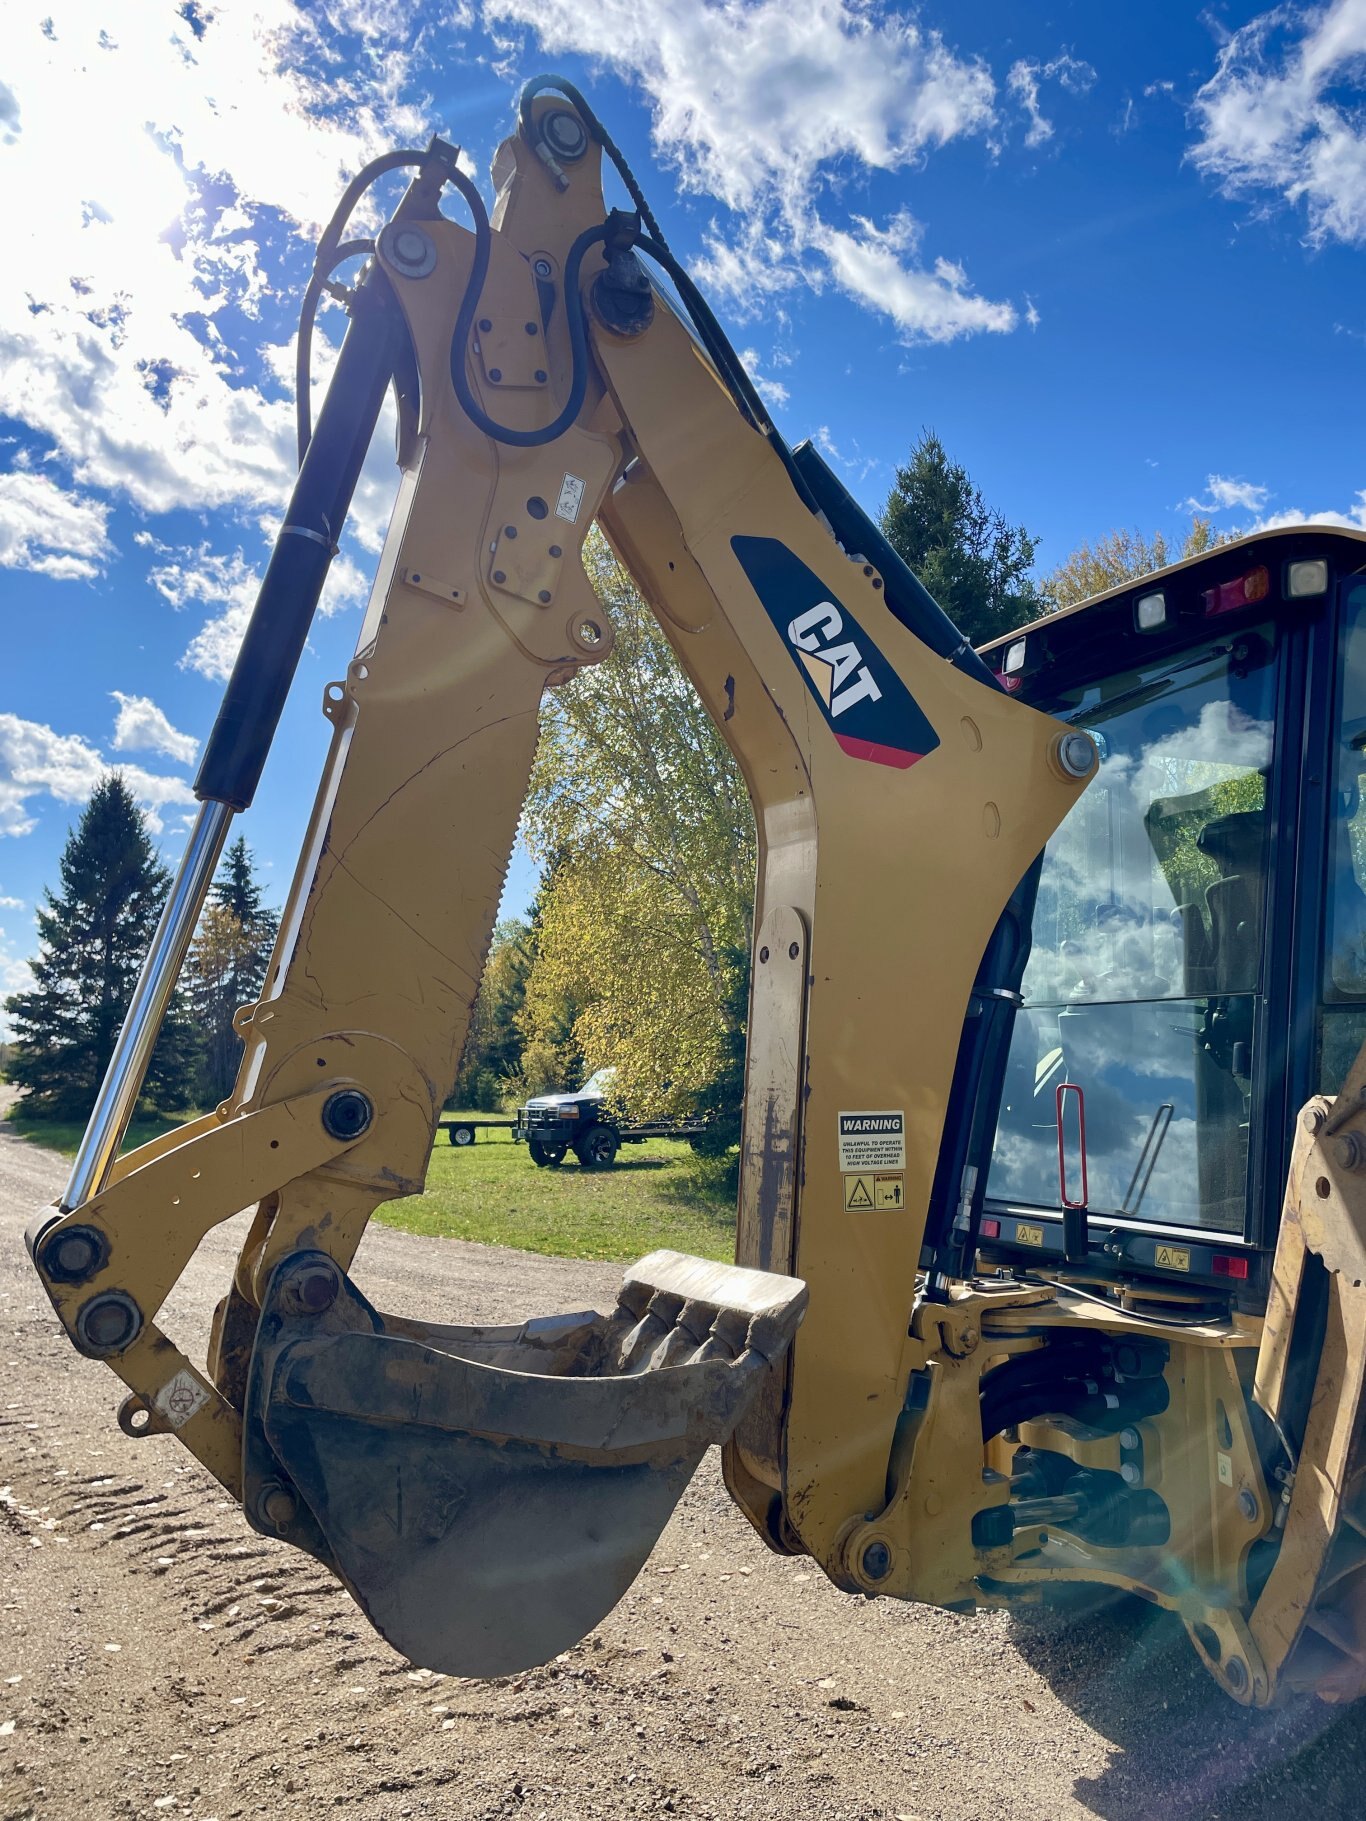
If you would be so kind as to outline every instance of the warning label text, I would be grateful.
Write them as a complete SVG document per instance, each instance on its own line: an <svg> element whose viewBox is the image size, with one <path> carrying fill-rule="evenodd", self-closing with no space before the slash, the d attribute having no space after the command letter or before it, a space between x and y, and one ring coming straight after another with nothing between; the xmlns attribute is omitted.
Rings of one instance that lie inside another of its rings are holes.
<svg viewBox="0 0 1366 1821"><path fill-rule="evenodd" d="M903 1110L842 1112L838 1116L839 1169L842 1173L873 1171L901 1171L905 1169L905 1118Z"/></svg>

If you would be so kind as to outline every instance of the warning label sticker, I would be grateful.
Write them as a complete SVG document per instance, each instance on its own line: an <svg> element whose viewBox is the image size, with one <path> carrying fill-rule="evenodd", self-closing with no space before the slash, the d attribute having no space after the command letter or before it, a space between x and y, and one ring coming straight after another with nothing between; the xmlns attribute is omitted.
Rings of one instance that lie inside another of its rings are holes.
<svg viewBox="0 0 1366 1821"><path fill-rule="evenodd" d="M846 1211L872 1210L899 1210L905 1205L904 1174L876 1174L859 1172L843 1174L844 1204Z"/></svg>
<svg viewBox="0 0 1366 1821"><path fill-rule="evenodd" d="M208 1400L209 1394L189 1371L181 1369L154 1396L153 1403L172 1429L179 1430Z"/></svg>
<svg viewBox="0 0 1366 1821"><path fill-rule="evenodd" d="M565 472L555 510L557 517L571 523L576 521L580 510L585 489L585 479Z"/></svg>
<svg viewBox="0 0 1366 1821"><path fill-rule="evenodd" d="M904 1171L906 1165L905 1150L905 1118L903 1110L861 1112L839 1112L838 1119L839 1167L841 1172L888 1171Z"/></svg>

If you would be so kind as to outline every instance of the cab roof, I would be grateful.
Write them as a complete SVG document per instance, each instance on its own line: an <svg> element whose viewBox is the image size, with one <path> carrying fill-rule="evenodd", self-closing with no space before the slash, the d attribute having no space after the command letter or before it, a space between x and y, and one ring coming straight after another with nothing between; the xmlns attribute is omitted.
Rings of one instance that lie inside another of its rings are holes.
<svg viewBox="0 0 1366 1821"><path fill-rule="evenodd" d="M1066 621L1092 616L1109 604L1140 593L1155 592L1167 579L1179 576L1188 581L1187 572L1203 568L1208 572L1207 587L1264 564L1277 573L1287 561L1329 555L1339 576L1366 567L1366 531L1326 525L1298 524L1249 534L1141 576L1127 579L1115 587L1070 606L1042 616L978 647L983 655L995 652L1038 629L1060 629Z"/></svg>

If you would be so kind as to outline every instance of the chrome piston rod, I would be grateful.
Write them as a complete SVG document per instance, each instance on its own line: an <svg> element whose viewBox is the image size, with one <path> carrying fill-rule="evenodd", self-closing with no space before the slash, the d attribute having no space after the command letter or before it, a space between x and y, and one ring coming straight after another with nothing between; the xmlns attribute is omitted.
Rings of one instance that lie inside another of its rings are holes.
<svg viewBox="0 0 1366 1821"><path fill-rule="evenodd" d="M202 803L131 999L131 1003L79 1148L61 1205L64 1212L80 1206L102 1190L118 1152L142 1086L151 1054L220 858L234 811L229 804L213 800Z"/></svg>

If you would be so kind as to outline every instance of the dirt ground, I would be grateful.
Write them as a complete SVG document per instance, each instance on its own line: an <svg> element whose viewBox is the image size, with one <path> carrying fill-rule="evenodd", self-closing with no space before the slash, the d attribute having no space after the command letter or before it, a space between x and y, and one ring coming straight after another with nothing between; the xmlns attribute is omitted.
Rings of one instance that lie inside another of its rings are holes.
<svg viewBox="0 0 1366 1821"><path fill-rule="evenodd" d="M1366 1813L1366 1713L1303 1703L1272 1716L1244 1714L1217 1694L1170 1623L1135 1605L1077 1623L963 1617L843 1596L806 1562L771 1557L729 1505L709 1459L633 1590L594 1636L541 1671L494 1683L465 1682L416 1671L372 1634L348 1596L309 1559L254 1535L219 1489L169 1438L125 1441L112 1421L118 1384L104 1367L79 1359L60 1332L22 1250L25 1220L63 1184L62 1160L0 1133L0 1821L193 1816L198 1821L338 1812L361 1821L678 1817L688 1821L1049 1821L1098 1816L1108 1821L1305 1821ZM379 1305L446 1320L497 1319L607 1303L619 1270L371 1229L356 1278ZM199 1346L238 1239L236 1222L212 1236L168 1306L168 1329Z"/></svg>

